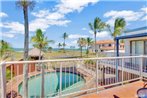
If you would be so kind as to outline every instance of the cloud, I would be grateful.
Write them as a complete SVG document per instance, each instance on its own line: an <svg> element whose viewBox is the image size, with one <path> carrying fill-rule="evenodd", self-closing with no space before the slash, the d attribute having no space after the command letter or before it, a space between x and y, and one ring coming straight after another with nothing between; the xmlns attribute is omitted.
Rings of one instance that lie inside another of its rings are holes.
<svg viewBox="0 0 147 98"><path fill-rule="evenodd" d="M29 22L29 30L30 32L34 32L39 28L43 30L44 31L46 31L49 27L54 25L59 26L66 26L72 21L67 19L66 20L66 16L69 12L70 13L77 11L79 12L83 10L82 9L90 4L94 4L98 2L98 0L86 0L82 1L76 0L62 0L56 3L58 4L56 5L50 10L46 9L42 9L38 11L34 12L31 12L31 16L32 14L35 18ZM4 23L0 23L0 28L4 28L10 31L6 32L6 34L7 32L10 38L10 33L12 38L12 34L16 33L23 34L24 34L24 25L19 22L2 22ZM8 15L6 13L0 12L0 17L7 17ZM40 0L37 1L40 2ZM74 37L76 37L75 35ZM83 35L82 37L84 37Z"/></svg>
<svg viewBox="0 0 147 98"><path fill-rule="evenodd" d="M36 17L41 18L45 17L49 14L49 10L46 10L42 9L44 10L40 10L37 12L32 12L31 14Z"/></svg>
<svg viewBox="0 0 147 98"><path fill-rule="evenodd" d="M0 25L1 28L5 28L9 30L10 33L19 33L23 34L24 32L24 25L18 22L4 22L0 24Z"/></svg>
<svg viewBox="0 0 147 98"><path fill-rule="evenodd" d="M65 26L72 21L68 20L50 20L41 18L37 18L39 19L36 19L30 22L30 26L28 27L30 27L30 31L34 32L35 30L39 28L43 30L44 31L46 31L46 29L53 25L60 26Z"/></svg>
<svg viewBox="0 0 147 98"><path fill-rule="evenodd" d="M114 10L110 11L109 11L104 14L104 17L109 18L107 22L109 24L112 26L114 25L114 22L116 18L120 17L125 18L126 22L136 21L140 19L144 14L145 13L138 11L140 12L136 12L131 10L123 10L119 11Z"/></svg>
<svg viewBox="0 0 147 98"><path fill-rule="evenodd" d="M30 30L33 31L38 28L44 29L42 30L44 31L49 27L53 25L60 26L68 26L66 25L72 21L67 19L66 18L65 16L69 13L71 13L75 11L81 12L84 7L88 6L88 4L94 4L98 2L98 0L86 0L82 1L76 0L62 0L51 10L53 11L49 10L45 10L47 9L40 10L37 12L32 12L31 14L37 18L31 22L30 23Z"/></svg>
<svg viewBox="0 0 147 98"><path fill-rule="evenodd" d="M84 30L84 31L88 29L84 27L84 28L81 29Z"/></svg>
<svg viewBox="0 0 147 98"><path fill-rule="evenodd" d="M147 15L142 18L143 21L147 21Z"/></svg>
<svg viewBox="0 0 147 98"><path fill-rule="evenodd" d="M146 13L147 13L147 7L144 7L140 9Z"/></svg>
<svg viewBox="0 0 147 98"><path fill-rule="evenodd" d="M69 39L73 39L82 38L80 37L84 38L88 37L88 35L84 35L76 34L71 34L67 37L69 37Z"/></svg>
<svg viewBox="0 0 147 98"><path fill-rule="evenodd" d="M73 40L69 41L71 42L67 42L67 47L71 48L69 47L73 46L78 47L77 40L77 39Z"/></svg>
<svg viewBox="0 0 147 98"><path fill-rule="evenodd" d="M9 16L5 13L3 12L2 12L0 12L0 18L7 17Z"/></svg>
<svg viewBox="0 0 147 98"><path fill-rule="evenodd" d="M32 31L33 32L40 28L41 29L44 31L49 27L48 22L49 21L45 21L47 20L40 18L38 18L30 22L29 28L31 32Z"/></svg>
<svg viewBox="0 0 147 98"><path fill-rule="evenodd" d="M13 34L4 32L5 33L0 34L2 35L2 37L12 38L16 36Z"/></svg>
<svg viewBox="0 0 147 98"><path fill-rule="evenodd" d="M76 11L81 12L82 11L84 7L88 6L88 4L94 4L98 2L100 0L61 0L61 1L57 6L56 4L55 10L59 10L57 11L64 14L70 13Z"/></svg>
<svg viewBox="0 0 147 98"><path fill-rule="evenodd" d="M52 13L50 13L47 17L47 19L51 19L56 20L65 18L64 17L64 15L60 13L56 12Z"/></svg>
<svg viewBox="0 0 147 98"><path fill-rule="evenodd" d="M144 7L140 9L145 13L145 14L141 20L143 21L147 21L147 7Z"/></svg>
<svg viewBox="0 0 147 98"><path fill-rule="evenodd" d="M111 39L112 38L110 34L110 32L106 31L102 31L97 33L97 38L100 40L107 39ZM94 36L94 32L90 30L89 33L92 34L93 38Z"/></svg>

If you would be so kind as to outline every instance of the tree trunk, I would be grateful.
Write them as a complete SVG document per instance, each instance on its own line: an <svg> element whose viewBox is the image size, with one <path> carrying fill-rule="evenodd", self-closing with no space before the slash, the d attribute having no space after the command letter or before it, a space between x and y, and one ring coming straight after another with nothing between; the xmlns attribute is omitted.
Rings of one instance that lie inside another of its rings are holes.
<svg viewBox="0 0 147 98"><path fill-rule="evenodd" d="M28 46L29 42L29 31L28 16L28 8L26 7L25 6L23 10L24 16L24 27L25 31L24 46L24 60L28 60L28 56L29 44ZM24 89L23 93L24 91L23 98L28 98L28 64L24 64L23 71L24 75L23 76L23 91Z"/></svg>
<svg viewBox="0 0 147 98"><path fill-rule="evenodd" d="M89 46L90 46L88 42L87 49L87 58L89 55Z"/></svg>
<svg viewBox="0 0 147 98"><path fill-rule="evenodd" d="M97 54L96 43L96 31L94 35L95 37L95 52L97 56Z"/></svg>
<svg viewBox="0 0 147 98"><path fill-rule="evenodd" d="M116 40L114 38L114 57L116 57Z"/></svg>
<svg viewBox="0 0 147 98"><path fill-rule="evenodd" d="M82 57L82 45L81 47L81 59Z"/></svg>
<svg viewBox="0 0 147 98"><path fill-rule="evenodd" d="M65 54L65 38L64 41L63 48Z"/></svg>

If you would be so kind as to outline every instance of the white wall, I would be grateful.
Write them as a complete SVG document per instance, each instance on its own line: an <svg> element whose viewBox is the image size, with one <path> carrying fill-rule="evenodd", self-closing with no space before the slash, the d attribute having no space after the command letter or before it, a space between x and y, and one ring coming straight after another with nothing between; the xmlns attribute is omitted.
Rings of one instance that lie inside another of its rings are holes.
<svg viewBox="0 0 147 98"><path fill-rule="evenodd" d="M127 56L131 55L130 51L131 53L130 49L131 47L130 42L133 41L143 40L147 40L147 37L139 37L141 38L137 38L125 39L125 55Z"/></svg>

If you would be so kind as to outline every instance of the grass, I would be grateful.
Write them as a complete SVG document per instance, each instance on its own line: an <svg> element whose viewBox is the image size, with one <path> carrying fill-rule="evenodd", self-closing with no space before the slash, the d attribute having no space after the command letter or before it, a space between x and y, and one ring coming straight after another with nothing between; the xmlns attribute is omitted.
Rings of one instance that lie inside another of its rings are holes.
<svg viewBox="0 0 147 98"><path fill-rule="evenodd" d="M66 50L68 51L64 52L61 50L59 51L45 52L44 56L46 60L47 59L54 59L69 58L81 58L81 56L80 51ZM13 61L11 60L17 61L23 58L23 52L12 52L12 56L7 59L6 61ZM83 58L91 58L89 57L93 58L91 57L96 57L95 54L96 53L89 53L88 57L86 53L87 52L83 52ZM99 55L99 57L104 57L104 55Z"/></svg>

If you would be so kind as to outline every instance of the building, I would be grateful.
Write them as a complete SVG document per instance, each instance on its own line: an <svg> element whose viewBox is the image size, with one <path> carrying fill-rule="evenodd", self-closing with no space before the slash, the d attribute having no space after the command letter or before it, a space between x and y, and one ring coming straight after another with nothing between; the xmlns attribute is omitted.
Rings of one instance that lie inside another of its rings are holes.
<svg viewBox="0 0 147 98"><path fill-rule="evenodd" d="M125 55L128 56L144 55L147 55L147 27L140 27L142 28L132 29L134 30L129 30L125 31L124 36L117 37L115 38L117 43L117 56L119 56L119 45L120 47L119 43L119 39L120 40L124 39L125 45Z"/></svg>
<svg viewBox="0 0 147 98"><path fill-rule="evenodd" d="M125 35L123 36L118 37L114 38L116 39L116 48L117 46L116 52L117 50L116 55L118 56L120 55L119 48L119 40L120 40L124 39L125 45L125 55L128 56L134 56L147 55L147 27L143 27L139 28L131 30L125 31ZM132 58L130 62L133 64L138 65L140 65L141 59ZM147 59L144 59L143 62L145 66L147 63Z"/></svg>
<svg viewBox="0 0 147 98"><path fill-rule="evenodd" d="M114 53L115 45L115 44L114 40L99 40L101 41L97 41L96 44L96 49L99 53L103 53L101 52L106 53L110 53L110 54ZM119 46L120 51L123 52L124 52L124 47L125 49L124 44L125 43L120 43ZM92 45L90 49L92 52L95 52L95 45Z"/></svg>

